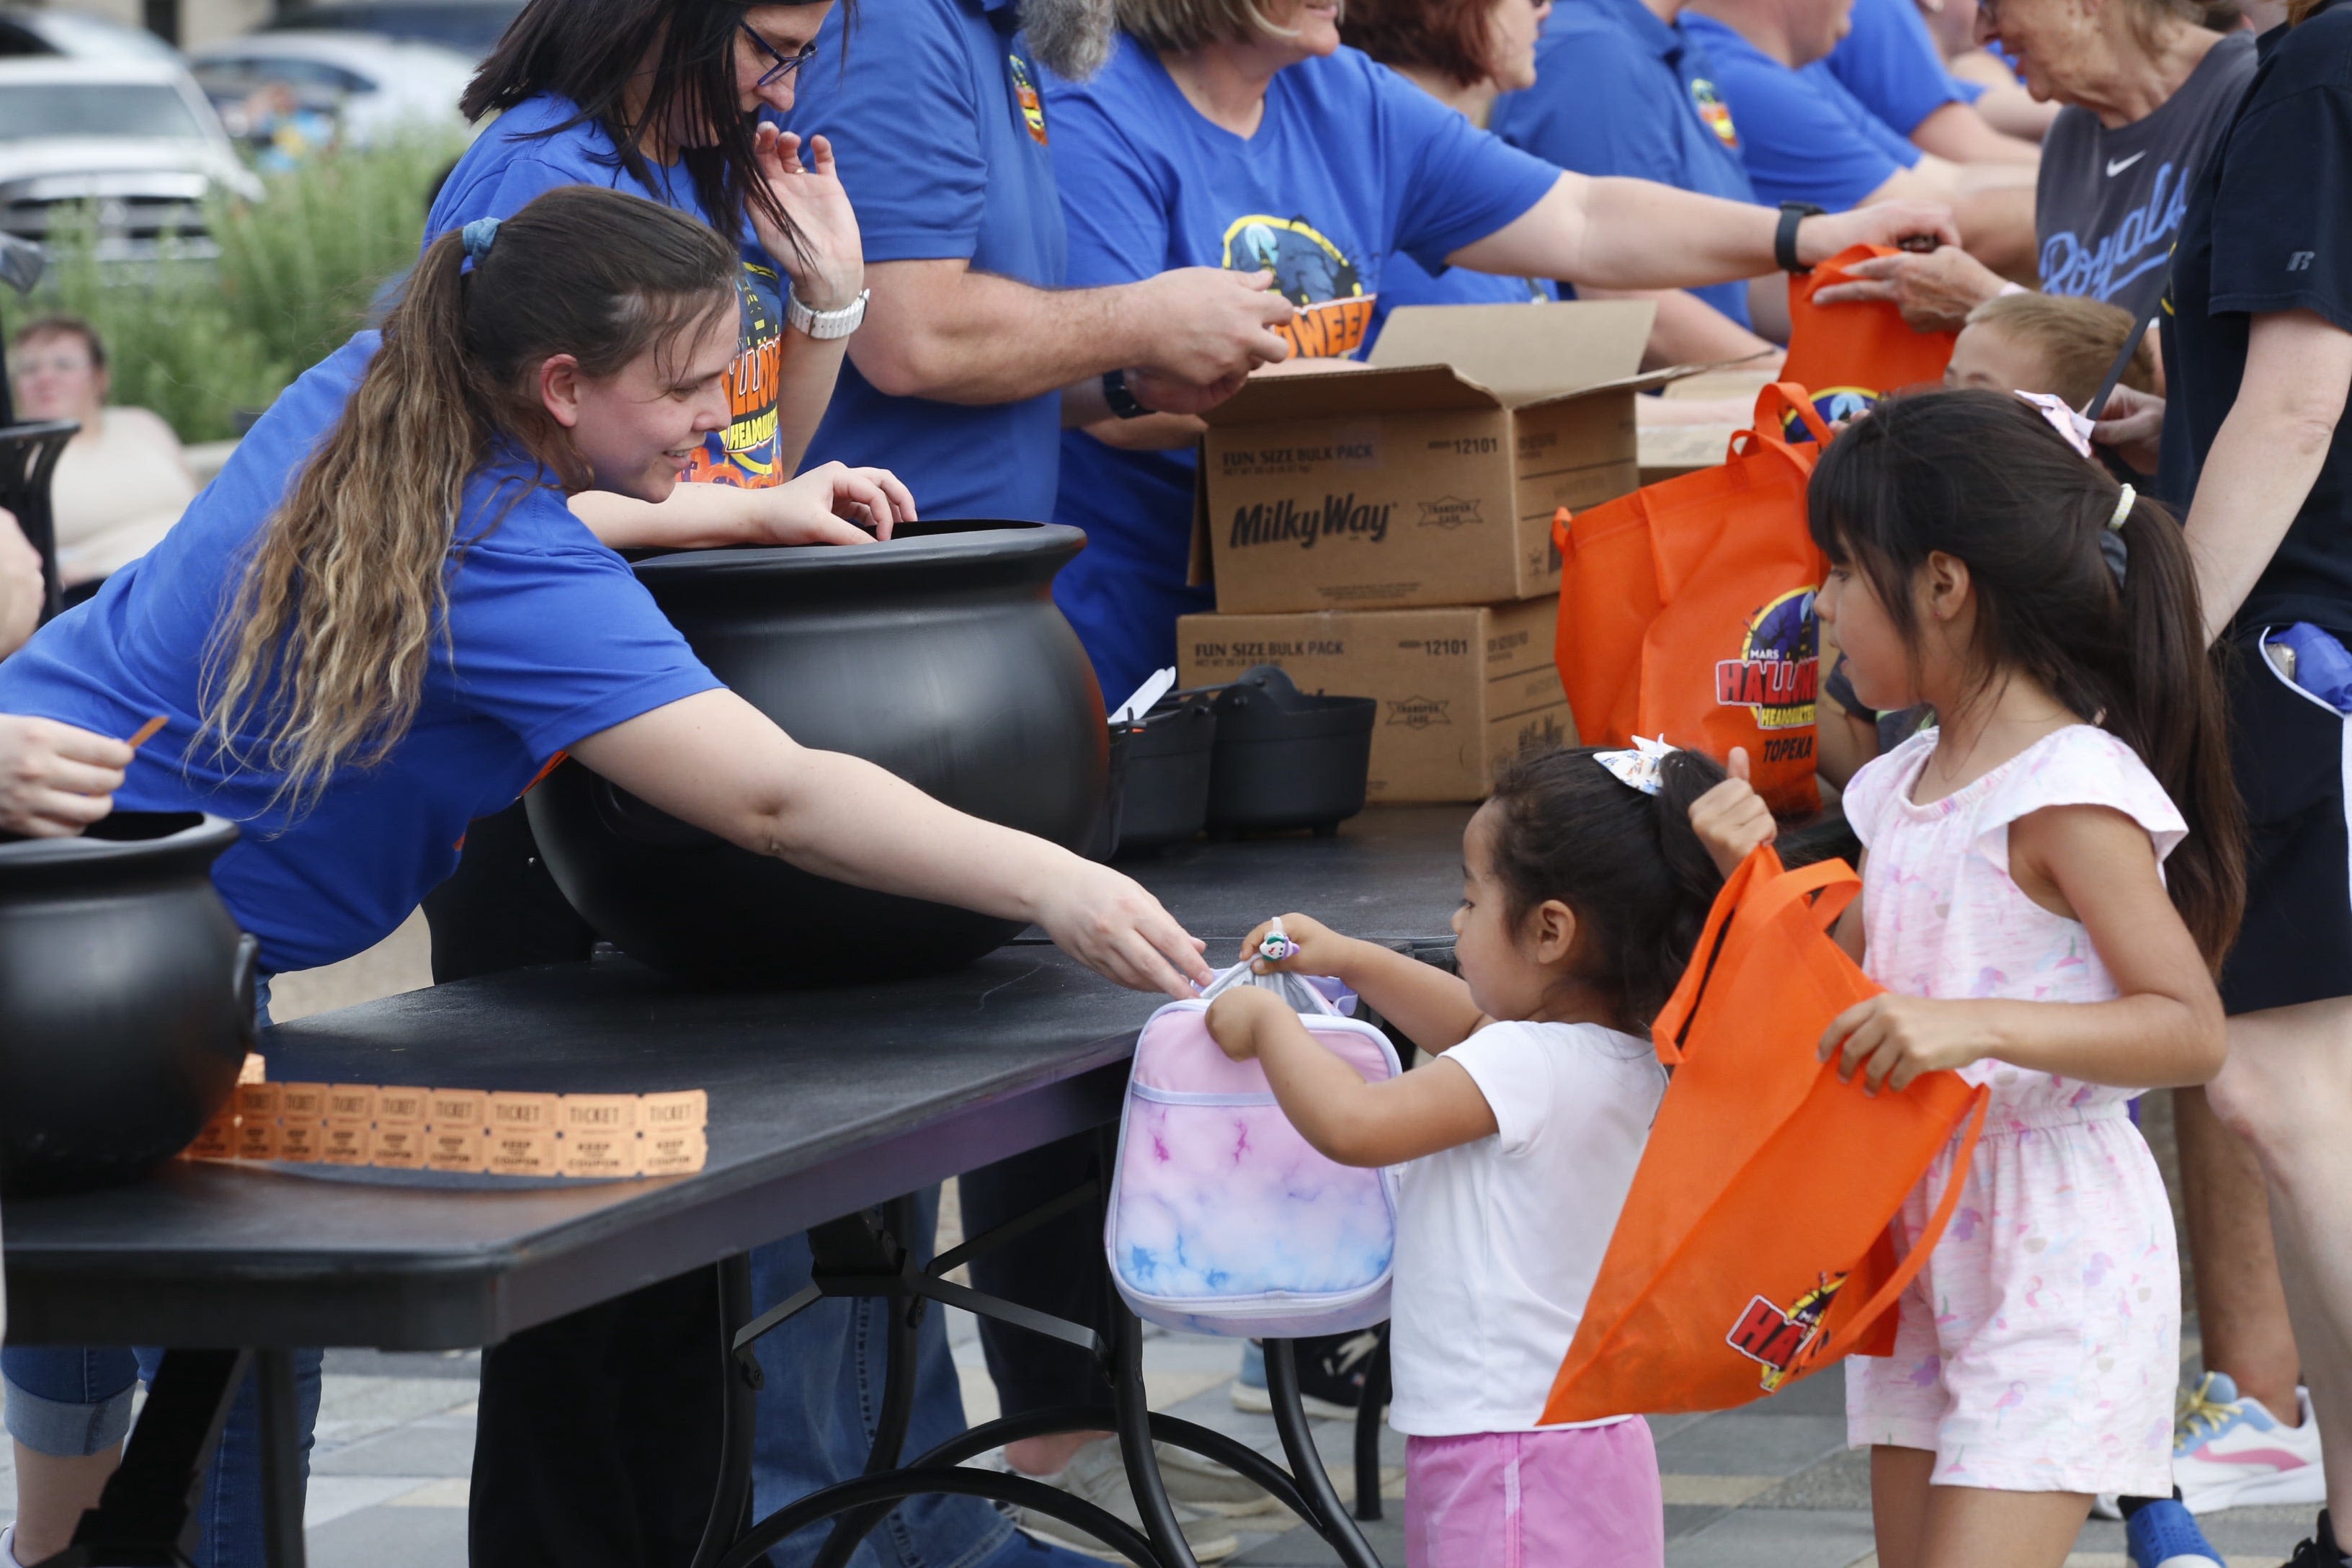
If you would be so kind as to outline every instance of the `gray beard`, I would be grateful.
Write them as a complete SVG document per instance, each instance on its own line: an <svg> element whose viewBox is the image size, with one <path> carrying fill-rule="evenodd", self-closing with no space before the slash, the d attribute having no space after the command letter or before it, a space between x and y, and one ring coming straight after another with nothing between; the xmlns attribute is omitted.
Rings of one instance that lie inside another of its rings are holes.
<svg viewBox="0 0 2352 1568"><path fill-rule="evenodd" d="M1031 53L1044 67L1066 79L1082 82L1095 75L1108 59L1117 33L1113 0L1022 0L1020 15Z"/></svg>

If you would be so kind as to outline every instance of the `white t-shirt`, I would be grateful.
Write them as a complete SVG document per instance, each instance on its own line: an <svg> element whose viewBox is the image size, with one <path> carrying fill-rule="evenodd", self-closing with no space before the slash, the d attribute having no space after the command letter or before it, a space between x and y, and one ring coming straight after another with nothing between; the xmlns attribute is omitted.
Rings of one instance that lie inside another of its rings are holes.
<svg viewBox="0 0 2352 1568"><path fill-rule="evenodd" d="M1498 1134L1409 1163L1403 1169L1392 1304L1393 1427L1410 1436L1449 1436L1536 1429L1557 1372L1575 1333L1665 1087L1666 1077L1648 1043L1592 1024L1496 1023L1444 1053L1473 1077L1496 1115Z"/></svg>

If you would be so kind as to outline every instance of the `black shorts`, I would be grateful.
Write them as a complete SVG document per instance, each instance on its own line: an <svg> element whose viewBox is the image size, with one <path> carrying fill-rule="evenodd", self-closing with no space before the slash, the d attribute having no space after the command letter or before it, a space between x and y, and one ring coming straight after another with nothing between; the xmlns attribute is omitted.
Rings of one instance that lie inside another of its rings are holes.
<svg viewBox="0 0 2352 1568"><path fill-rule="evenodd" d="M2240 640L2228 680L2233 772L2248 816L2247 907L2239 937L2224 965L2220 988L2226 1013L2232 1016L2352 994L2352 724L2339 712L2284 678L2251 637Z"/></svg>

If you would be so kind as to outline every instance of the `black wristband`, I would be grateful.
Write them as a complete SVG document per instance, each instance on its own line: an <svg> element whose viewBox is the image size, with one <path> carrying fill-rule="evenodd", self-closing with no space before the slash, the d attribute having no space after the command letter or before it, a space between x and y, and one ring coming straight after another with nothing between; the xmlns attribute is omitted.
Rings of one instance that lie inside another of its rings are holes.
<svg viewBox="0 0 2352 1568"><path fill-rule="evenodd" d="M1125 371L1121 369L1107 373L1101 378L1102 389L1107 403L1114 415L1123 420L1144 416L1152 411L1139 402L1127 384Z"/></svg>
<svg viewBox="0 0 2352 1568"><path fill-rule="evenodd" d="M1797 248L1797 234L1800 224L1806 217L1825 216L1825 209L1814 204L1790 201L1780 204L1780 217L1774 239L1775 262L1783 272L1800 273L1811 270L1799 258Z"/></svg>

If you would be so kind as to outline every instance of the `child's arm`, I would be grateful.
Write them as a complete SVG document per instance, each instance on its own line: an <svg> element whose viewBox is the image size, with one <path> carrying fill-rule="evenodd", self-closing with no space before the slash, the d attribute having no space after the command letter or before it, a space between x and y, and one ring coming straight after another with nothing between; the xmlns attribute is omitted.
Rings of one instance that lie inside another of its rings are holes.
<svg viewBox="0 0 2352 1568"><path fill-rule="evenodd" d="M1434 1054L1448 1049L1491 1022L1472 1001L1467 985L1458 977L1405 954L1343 935L1304 915L1293 913L1279 917L1285 934L1298 949L1291 958L1276 963L1256 963L1260 972L1281 970L1306 975L1336 975L1415 1044ZM1274 922L1269 921L1254 931L1243 944L1242 957L1254 958Z"/></svg>
<svg viewBox="0 0 2352 1568"><path fill-rule="evenodd" d="M2011 875L2034 900L2081 921L2122 994L2113 1002L2084 1004L2001 1000L1945 1002L1883 994L1848 1010L1832 1022L1818 1047L1822 1059L1842 1051L1841 1076L1863 1070L1872 1089L1885 1082L1900 1090L1922 1071L1962 1067L1985 1058L2094 1083L2144 1089L2204 1083L2219 1072L2226 1050L2222 1008L2204 960L2165 891L2147 831L2123 814L2102 806L2049 806L2010 826Z"/></svg>
<svg viewBox="0 0 2352 1568"><path fill-rule="evenodd" d="M1378 1085L1365 1082L1350 1066L1315 1040L1291 1008L1274 994L1259 987L1240 986L1219 996L1210 1008L1207 1024L1221 1047L1236 1061L1256 1057L1285 1114L1310 1145L1338 1163L1366 1168L1390 1165L1474 1142L1499 1131L1496 1115L1468 1071L1444 1058Z"/></svg>

